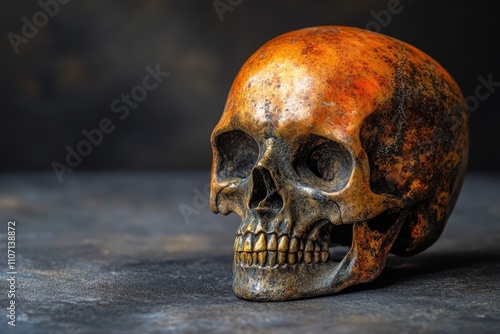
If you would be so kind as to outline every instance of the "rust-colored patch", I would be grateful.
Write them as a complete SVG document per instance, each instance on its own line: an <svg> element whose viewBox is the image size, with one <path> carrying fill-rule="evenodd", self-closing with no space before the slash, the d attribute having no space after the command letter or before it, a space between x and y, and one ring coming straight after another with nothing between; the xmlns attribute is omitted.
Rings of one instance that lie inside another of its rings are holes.
<svg viewBox="0 0 500 334"><path fill-rule="evenodd" d="M234 80L222 117L212 133L213 161L211 181L211 207L214 212L237 213L242 219L234 245L234 291L238 297L255 300L284 300L330 294L351 285L375 279L384 268L387 254L412 255L430 246L439 236L458 196L467 161L468 127L464 100L459 88L448 73L432 58L410 45L383 35L360 29L334 26L303 29L279 36L265 44L248 59ZM329 239L352 248L340 264L329 261Z"/></svg>

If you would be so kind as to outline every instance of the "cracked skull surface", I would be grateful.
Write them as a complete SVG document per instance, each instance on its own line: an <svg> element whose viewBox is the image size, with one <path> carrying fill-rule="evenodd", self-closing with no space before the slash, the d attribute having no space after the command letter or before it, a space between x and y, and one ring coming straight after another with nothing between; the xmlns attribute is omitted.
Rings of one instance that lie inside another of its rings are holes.
<svg viewBox="0 0 500 334"><path fill-rule="evenodd" d="M274 38L254 53L241 68L230 90L222 117L212 133L213 163L211 177L211 209L216 213L237 213L242 219L234 241L233 290L238 297L253 300L287 300L331 294L352 285L372 281L383 270L389 253L406 256L421 252L437 240L457 199L465 172L468 148L468 130L466 108L460 89L450 75L432 58L406 43L377 33L349 27L327 26L297 30ZM338 245L351 247L346 255L335 262L330 255Z"/></svg>

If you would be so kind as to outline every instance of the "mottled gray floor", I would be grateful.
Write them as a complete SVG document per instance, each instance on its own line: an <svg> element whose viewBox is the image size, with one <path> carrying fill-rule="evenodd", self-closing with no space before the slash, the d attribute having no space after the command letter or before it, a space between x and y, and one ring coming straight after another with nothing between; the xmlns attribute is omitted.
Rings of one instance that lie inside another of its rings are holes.
<svg viewBox="0 0 500 334"><path fill-rule="evenodd" d="M456 208L440 240L428 250L411 258L391 257L387 269L375 282L350 289L336 296L281 303L257 303L240 300L233 296L231 289L232 242L239 219L235 216L225 217L211 214L203 194L209 174L155 174L83 173L76 171L60 184L53 174L0 174L0 255L0 320L1 333L195 333L318 333L325 332L348 333L500 333L500 176L469 175ZM18 304L16 328L7 325L6 242L7 220L17 220ZM178 208L191 209L188 219L182 216Z"/></svg>

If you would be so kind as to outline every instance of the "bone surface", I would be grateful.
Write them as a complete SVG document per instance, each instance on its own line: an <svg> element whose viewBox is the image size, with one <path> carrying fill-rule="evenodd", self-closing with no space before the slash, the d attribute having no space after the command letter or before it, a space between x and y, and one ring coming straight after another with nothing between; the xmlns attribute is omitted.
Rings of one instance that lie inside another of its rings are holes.
<svg viewBox="0 0 500 334"><path fill-rule="evenodd" d="M373 281L382 271L389 253L407 256L417 254L432 245L439 237L458 197L466 169L468 150L468 123L464 98L453 78L433 59L409 44L377 33L350 27L324 26L293 31L272 39L253 54L239 71L230 90L222 116L212 133L211 141L213 152L210 199L211 211L225 215L234 212L242 218L234 240L233 291L239 297L251 300L288 300L332 294L352 285ZM349 250L342 259L334 261L330 253L338 246L349 246Z"/></svg>

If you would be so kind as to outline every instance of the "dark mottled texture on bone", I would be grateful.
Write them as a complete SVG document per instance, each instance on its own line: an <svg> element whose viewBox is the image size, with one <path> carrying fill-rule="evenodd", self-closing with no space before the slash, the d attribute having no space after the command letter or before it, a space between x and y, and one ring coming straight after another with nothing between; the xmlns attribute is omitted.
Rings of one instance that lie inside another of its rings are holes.
<svg viewBox="0 0 500 334"><path fill-rule="evenodd" d="M224 215L235 211L242 219L235 242L233 290L238 297L253 300L287 300L331 294L355 284L373 281L383 270L389 252L399 255L413 255L426 249L438 239L457 199L465 172L468 150L468 126L464 101L460 89L448 73L432 58L408 44L380 34L349 27L318 27L294 31L277 37L264 45L247 60L234 80L222 117L212 133L213 163L211 183L211 209ZM329 243L351 246L346 256L339 262L330 260Z"/></svg>

